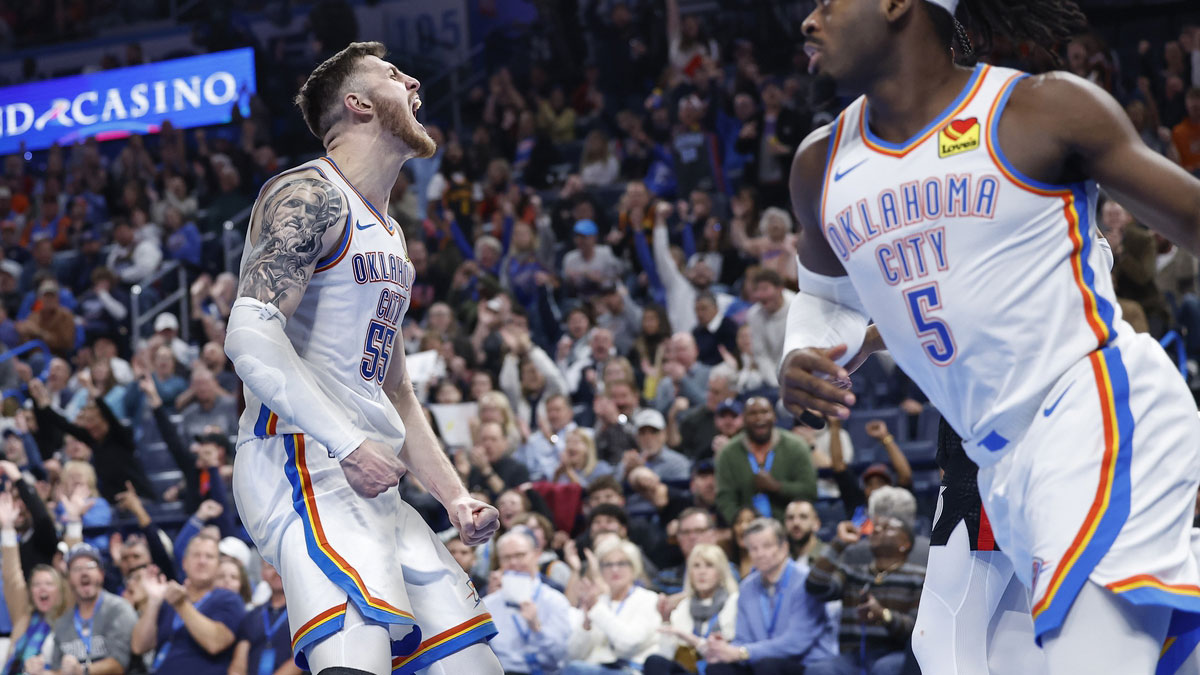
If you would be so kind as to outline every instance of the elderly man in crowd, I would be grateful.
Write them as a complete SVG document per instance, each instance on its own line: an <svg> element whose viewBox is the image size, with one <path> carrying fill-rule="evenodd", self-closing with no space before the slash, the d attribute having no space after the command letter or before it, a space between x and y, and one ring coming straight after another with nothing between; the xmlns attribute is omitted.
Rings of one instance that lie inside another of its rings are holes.
<svg viewBox="0 0 1200 675"><path fill-rule="evenodd" d="M571 633L571 605L566 597L540 579L536 543L530 531L524 528L517 528L503 535L495 542L501 571L499 587L491 588L484 600L500 632L490 643L506 673L530 675L537 673L553 675L565 667L568 643Z"/></svg>

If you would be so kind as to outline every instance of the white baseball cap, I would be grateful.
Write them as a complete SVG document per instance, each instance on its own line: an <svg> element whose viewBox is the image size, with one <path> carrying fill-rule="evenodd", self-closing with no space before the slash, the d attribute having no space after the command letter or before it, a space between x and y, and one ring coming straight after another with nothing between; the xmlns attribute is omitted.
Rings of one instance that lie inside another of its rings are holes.
<svg viewBox="0 0 1200 675"><path fill-rule="evenodd" d="M154 331L158 332L169 329L179 331L179 323L175 315L169 312L163 312L156 317L154 324Z"/></svg>

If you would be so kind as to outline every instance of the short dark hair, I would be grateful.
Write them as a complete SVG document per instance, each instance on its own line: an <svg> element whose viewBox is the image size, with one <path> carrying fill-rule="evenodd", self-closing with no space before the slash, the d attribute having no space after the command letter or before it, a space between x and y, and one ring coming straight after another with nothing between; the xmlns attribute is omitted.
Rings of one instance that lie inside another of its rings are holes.
<svg viewBox="0 0 1200 675"><path fill-rule="evenodd" d="M716 527L716 519L712 512L706 509L699 507L688 507L677 516L677 521L680 523L687 519L697 515L702 515L707 518L710 529Z"/></svg>
<svg viewBox="0 0 1200 675"><path fill-rule="evenodd" d="M628 528L628 515L624 509L614 504L601 504L592 509L588 517L588 527L589 531L596 517L607 516L614 518L624 527Z"/></svg>
<svg viewBox="0 0 1200 675"><path fill-rule="evenodd" d="M354 75L360 61L366 56L375 56L382 59L387 53L386 47L380 42L353 42L318 66L310 75L295 98L295 104L299 107L308 128L317 138L323 141L325 136L333 125L333 117L331 113L345 83Z"/></svg>
<svg viewBox="0 0 1200 675"><path fill-rule="evenodd" d="M784 287L784 282L780 274L772 269L759 267L751 275L750 280L752 284L756 284L766 282L780 288Z"/></svg>
<svg viewBox="0 0 1200 675"><path fill-rule="evenodd" d="M623 495L624 493L620 483L611 475L605 475L597 478L590 483L587 488L587 496L590 497L598 492L606 489L615 491L619 494Z"/></svg>
<svg viewBox="0 0 1200 675"><path fill-rule="evenodd" d="M743 537L762 532L773 532L778 543L786 545L788 543L787 538L786 531L781 523L773 518L761 517L749 523L743 531Z"/></svg>

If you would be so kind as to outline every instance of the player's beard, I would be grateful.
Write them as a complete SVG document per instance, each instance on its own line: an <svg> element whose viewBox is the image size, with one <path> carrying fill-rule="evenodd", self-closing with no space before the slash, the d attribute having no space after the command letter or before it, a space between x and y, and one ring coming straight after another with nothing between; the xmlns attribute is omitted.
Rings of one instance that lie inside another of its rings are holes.
<svg viewBox="0 0 1200 675"><path fill-rule="evenodd" d="M390 99L384 98L377 103L380 121L386 131L392 134L413 151L415 157L426 158L433 156L437 149L436 144L426 131L415 119L410 107L404 106Z"/></svg>

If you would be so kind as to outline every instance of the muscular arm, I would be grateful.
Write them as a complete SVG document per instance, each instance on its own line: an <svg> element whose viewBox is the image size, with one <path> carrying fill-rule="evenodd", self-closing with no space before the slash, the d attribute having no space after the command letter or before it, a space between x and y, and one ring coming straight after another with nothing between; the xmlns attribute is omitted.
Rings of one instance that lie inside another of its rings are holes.
<svg viewBox="0 0 1200 675"><path fill-rule="evenodd" d="M1082 174L1094 179L1138 220L1194 254L1200 254L1200 181L1143 143L1120 105L1108 94L1094 84L1072 75L1057 72L1023 80L1016 85L999 126L1000 144L1008 158L1022 173L1052 183L1060 183Z"/></svg>
<svg viewBox="0 0 1200 675"><path fill-rule="evenodd" d="M282 419L298 426L323 445L339 460L343 460L364 442L366 435L337 411L342 409L317 382L308 364L299 355L283 330L287 320L297 309L322 253L336 245L349 212L342 192L331 184L306 172L283 178L261 201L249 236L250 247L242 270L239 292L230 315L226 344L227 353L245 385Z"/></svg>

